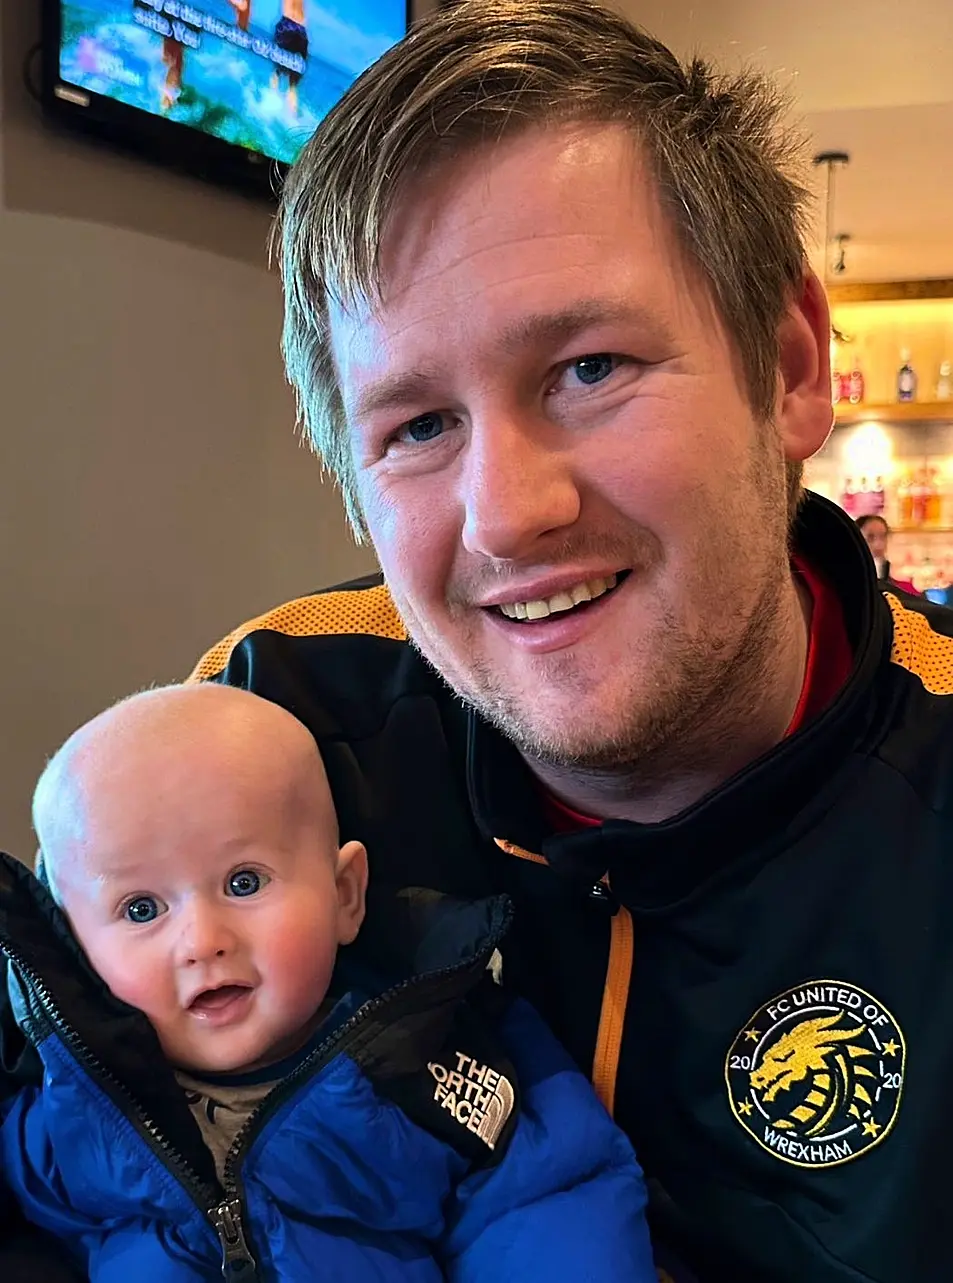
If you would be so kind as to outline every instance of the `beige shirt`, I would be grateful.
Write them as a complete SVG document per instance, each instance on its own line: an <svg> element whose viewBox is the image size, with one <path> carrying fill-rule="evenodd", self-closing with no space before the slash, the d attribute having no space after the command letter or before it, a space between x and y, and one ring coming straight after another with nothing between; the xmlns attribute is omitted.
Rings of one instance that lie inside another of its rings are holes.
<svg viewBox="0 0 953 1283"><path fill-rule="evenodd" d="M212 1084L201 1081L182 1071L176 1071L176 1077L186 1094L186 1098L202 1132L203 1139L213 1156L219 1180L223 1179L225 1159L242 1128L260 1103L277 1086L277 1080L242 1085Z"/></svg>

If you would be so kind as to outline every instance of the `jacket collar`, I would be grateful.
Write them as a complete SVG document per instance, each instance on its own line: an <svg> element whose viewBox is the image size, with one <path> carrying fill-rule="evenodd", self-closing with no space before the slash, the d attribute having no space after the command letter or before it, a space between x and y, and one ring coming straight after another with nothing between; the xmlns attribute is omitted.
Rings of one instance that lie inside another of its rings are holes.
<svg viewBox="0 0 953 1283"><path fill-rule="evenodd" d="M796 522L793 543L797 553L829 578L842 605L854 659L852 675L834 702L824 713L683 812L657 825L608 820L599 828L554 836L545 824L538 785L515 748L474 713L470 719L468 779L474 813L484 835L542 854L563 880L585 892L607 872L616 895L632 910L642 914L669 912L714 880L738 875L740 866L765 858L809 820L812 802L868 729L874 714L873 683L891 653L892 623L889 609L877 588L872 560L855 524L830 502L809 493Z"/></svg>

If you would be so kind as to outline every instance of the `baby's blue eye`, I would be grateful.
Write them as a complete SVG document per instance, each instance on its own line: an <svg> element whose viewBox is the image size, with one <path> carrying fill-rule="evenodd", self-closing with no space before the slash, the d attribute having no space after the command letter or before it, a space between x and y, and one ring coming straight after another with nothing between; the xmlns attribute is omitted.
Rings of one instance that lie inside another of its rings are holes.
<svg viewBox="0 0 953 1283"><path fill-rule="evenodd" d="M264 884L265 879L258 872L245 868L230 875L227 886L229 894L239 897L247 897L256 894Z"/></svg>
<svg viewBox="0 0 953 1283"><path fill-rule="evenodd" d="M125 909L125 915L131 922L140 924L150 922L158 916L159 908L155 898L147 896L142 896L134 899L128 903Z"/></svg>

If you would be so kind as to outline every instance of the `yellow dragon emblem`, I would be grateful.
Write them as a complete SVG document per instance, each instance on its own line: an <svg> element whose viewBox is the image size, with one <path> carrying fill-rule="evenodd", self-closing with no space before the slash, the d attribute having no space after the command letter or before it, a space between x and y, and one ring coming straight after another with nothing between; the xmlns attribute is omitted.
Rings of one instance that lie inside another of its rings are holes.
<svg viewBox="0 0 953 1283"><path fill-rule="evenodd" d="M761 1094L764 1103L771 1103L781 1093L810 1078L809 1089L799 1103L788 1111L789 1116L775 1121L774 1126L780 1130L794 1128L798 1123L805 1128L804 1135L811 1137L821 1134L842 1105L849 1101L846 1112L854 1118L861 1118L858 1101L868 1105L872 1104L871 1097L861 1079L876 1079L877 1075L858 1062L875 1053L854 1041L866 1032L865 1024L843 1030L834 1028L842 1014L809 1018L796 1025L767 1048L760 1063L750 1074L751 1086Z"/></svg>

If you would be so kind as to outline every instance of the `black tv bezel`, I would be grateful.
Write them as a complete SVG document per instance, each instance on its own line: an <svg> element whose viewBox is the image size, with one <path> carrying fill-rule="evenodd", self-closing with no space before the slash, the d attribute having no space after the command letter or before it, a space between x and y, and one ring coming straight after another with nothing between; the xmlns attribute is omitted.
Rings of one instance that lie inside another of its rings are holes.
<svg viewBox="0 0 953 1283"><path fill-rule="evenodd" d="M248 150L188 126L72 84L61 77L59 68L62 33L62 0L42 0L41 22L42 104L47 118L66 127L90 135L153 162L274 202L289 166L258 152ZM413 0L405 0L405 30L409 29L413 14Z"/></svg>

